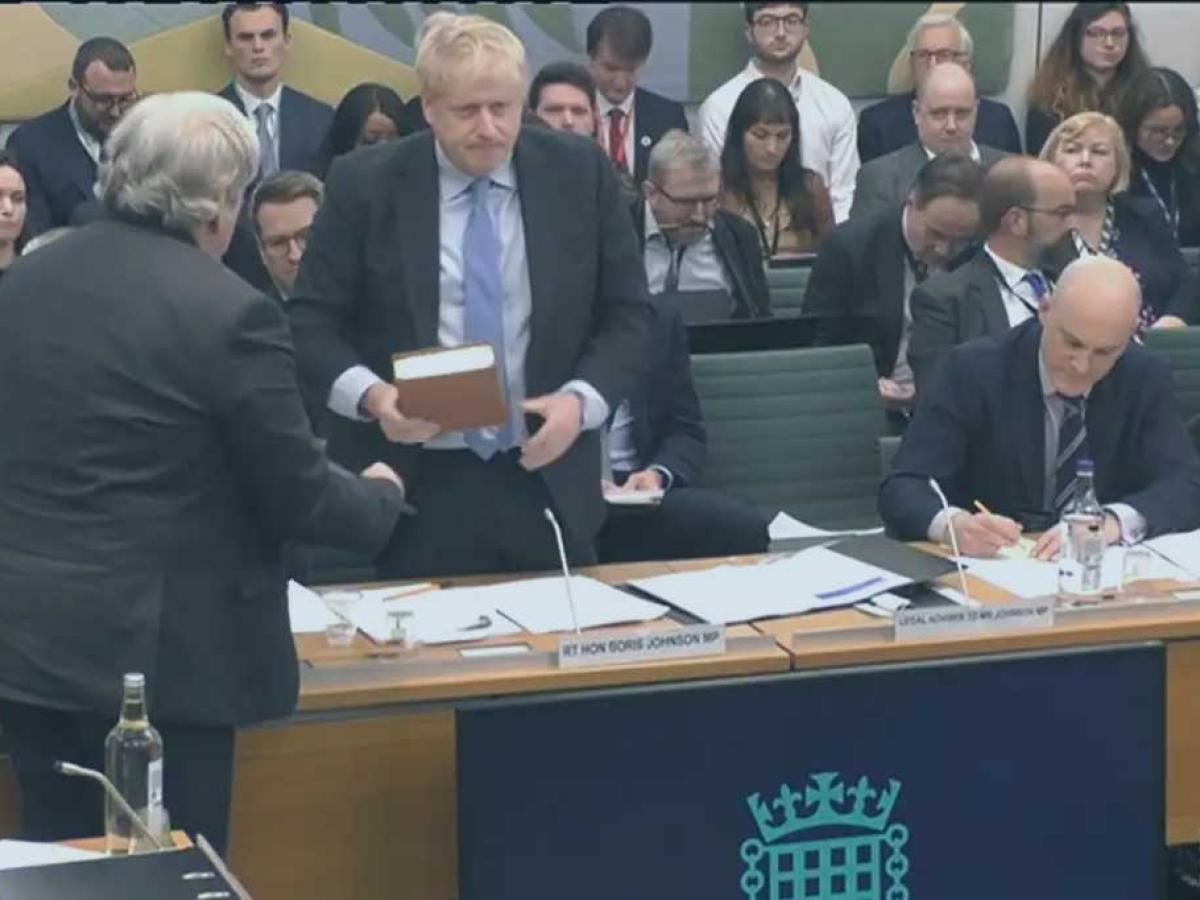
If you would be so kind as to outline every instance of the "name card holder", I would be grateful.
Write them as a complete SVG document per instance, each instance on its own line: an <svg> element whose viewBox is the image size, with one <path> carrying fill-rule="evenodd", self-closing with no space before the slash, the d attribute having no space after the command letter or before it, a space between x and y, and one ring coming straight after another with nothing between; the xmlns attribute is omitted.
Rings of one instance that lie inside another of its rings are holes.
<svg viewBox="0 0 1200 900"><path fill-rule="evenodd" d="M617 630L562 635L559 640L557 657L559 668L572 668L658 661L723 654L726 649L726 629L724 625L699 624L667 629L647 630Z"/></svg>
<svg viewBox="0 0 1200 900"><path fill-rule="evenodd" d="M894 638L897 642L975 637L997 636L1016 631L1047 629L1054 625L1055 603L1054 598L1041 598L1025 601L976 607L941 607L899 610L894 617Z"/></svg>

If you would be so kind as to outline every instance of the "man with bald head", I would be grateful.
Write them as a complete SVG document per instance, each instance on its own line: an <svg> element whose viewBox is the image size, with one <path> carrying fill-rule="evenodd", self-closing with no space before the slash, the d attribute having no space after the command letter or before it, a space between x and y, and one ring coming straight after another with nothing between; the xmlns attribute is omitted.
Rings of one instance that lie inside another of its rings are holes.
<svg viewBox="0 0 1200 900"><path fill-rule="evenodd" d="M1090 257L1070 263L1039 315L998 338L984 338L953 349L923 397L879 496L880 513L889 533L903 540L949 541L950 520L963 554L988 557L1016 543L1022 531L1043 531L1034 551L1039 558L1051 559L1058 553L1059 485L1072 477L1080 457L1094 460L1097 497L1106 510L1105 541L1110 544L1200 527L1200 463L1177 412L1166 362L1132 342L1142 298L1136 277L1122 262L1102 257ZM951 504L945 511L928 481L935 478ZM1082 431L1083 440L1077 452L1059 452L1065 443ZM993 512L970 512L976 500Z"/></svg>
<svg viewBox="0 0 1200 900"><path fill-rule="evenodd" d="M1049 291L1056 268L1050 259L1069 232L1076 197L1069 178L1056 166L1032 158L1013 156L997 162L984 177L979 207L985 243L970 260L955 270L935 274L915 288L910 299L913 323L908 355L918 390L932 381L936 366L952 347L981 336L1001 336L1038 313L1040 303Z"/></svg>
<svg viewBox="0 0 1200 900"><path fill-rule="evenodd" d="M912 112L917 132L917 141L871 161L859 170L851 213L853 218L896 205L907 195L920 168L929 160L949 152L968 156L985 170L1006 155L1002 150L976 144L974 138L978 101L974 79L964 67L956 63L944 63L933 67L916 92Z"/></svg>

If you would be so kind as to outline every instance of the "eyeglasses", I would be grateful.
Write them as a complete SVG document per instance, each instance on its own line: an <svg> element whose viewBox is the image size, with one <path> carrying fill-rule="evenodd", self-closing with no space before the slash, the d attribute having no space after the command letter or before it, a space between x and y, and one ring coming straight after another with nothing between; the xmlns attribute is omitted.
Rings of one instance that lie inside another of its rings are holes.
<svg viewBox="0 0 1200 900"><path fill-rule="evenodd" d="M1147 126L1143 125L1140 130L1146 137L1159 142L1165 142L1169 140L1177 144L1183 143L1187 136L1186 128L1182 126L1173 128L1165 126Z"/></svg>
<svg viewBox="0 0 1200 900"><path fill-rule="evenodd" d="M294 241L302 254L305 250L311 233L311 226L289 234L275 235L263 239L262 243L266 252L274 256L286 256L290 249L290 245Z"/></svg>
<svg viewBox="0 0 1200 900"><path fill-rule="evenodd" d="M1040 213L1052 216L1059 219L1065 219L1074 214L1076 210L1074 206L1062 206L1054 208L1043 208L1025 205L1017 205L1017 208L1024 210L1031 213Z"/></svg>
<svg viewBox="0 0 1200 900"><path fill-rule="evenodd" d="M1096 26L1085 28L1084 33L1085 37L1089 39L1102 42L1110 39L1115 42L1121 42L1127 39L1129 35L1129 30L1125 27L1117 27L1110 29L1106 29Z"/></svg>
<svg viewBox="0 0 1200 900"><path fill-rule="evenodd" d="M127 109L140 99L140 94L135 91L125 94L116 95L110 94L98 94L91 91L83 85L79 84L79 89L98 110L108 111L119 108Z"/></svg>
<svg viewBox="0 0 1200 900"><path fill-rule="evenodd" d="M701 197L687 198L682 198L676 197L671 194L659 184L655 182L651 182L657 191L663 195L669 201L680 206L687 207L693 207L698 206L705 209L711 208L717 204L720 198L719 194Z"/></svg>
<svg viewBox="0 0 1200 900"><path fill-rule="evenodd" d="M783 16L769 15L769 14L758 16L753 19L753 27L758 30L766 32L773 32L782 25L787 32L798 32L806 24L806 16L794 13Z"/></svg>
<svg viewBox="0 0 1200 900"><path fill-rule="evenodd" d="M949 62L965 62L968 58L968 53L947 49L926 50L912 50L911 55L924 65L941 64Z"/></svg>

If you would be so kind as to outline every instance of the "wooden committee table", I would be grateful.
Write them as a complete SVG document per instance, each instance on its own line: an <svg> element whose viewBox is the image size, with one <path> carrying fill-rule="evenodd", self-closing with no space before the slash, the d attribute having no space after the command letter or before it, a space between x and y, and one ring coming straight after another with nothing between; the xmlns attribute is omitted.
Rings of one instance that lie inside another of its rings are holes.
<svg viewBox="0 0 1200 900"><path fill-rule="evenodd" d="M1059 618L1051 630L1009 633L996 637L895 643L885 621L848 609L730 627L725 655L643 664L560 670L553 663L554 636L523 636L533 651L523 662L458 661L456 649L426 648L404 656L385 651L358 635L350 648L328 648L322 635L297 636L303 678L298 711L291 719L244 730L238 734L229 864L257 900L341 897L392 899L401 883L406 897L446 900L457 897L457 861L455 704L479 698L721 678L747 678L784 672L1140 641L1163 641L1166 649L1166 831L1169 844L1200 839L1200 718L1195 713L1200 695L1200 603L1182 602L1176 606L1116 611L1102 617ZM611 583L725 562L711 560L598 567L585 573ZM973 578L972 596L989 603L1005 603L1012 597ZM1171 586L1147 584L1147 590L1165 590Z"/></svg>

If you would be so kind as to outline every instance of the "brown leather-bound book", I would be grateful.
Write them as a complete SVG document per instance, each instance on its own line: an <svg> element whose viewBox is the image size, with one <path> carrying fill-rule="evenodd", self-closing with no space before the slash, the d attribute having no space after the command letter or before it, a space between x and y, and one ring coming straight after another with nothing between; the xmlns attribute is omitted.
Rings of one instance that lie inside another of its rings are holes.
<svg viewBox="0 0 1200 900"><path fill-rule="evenodd" d="M444 431L456 431L504 424L508 417L494 348L489 343L478 343L449 348L432 348L393 356L393 373L400 412L406 417L423 419L439 424Z"/></svg>

